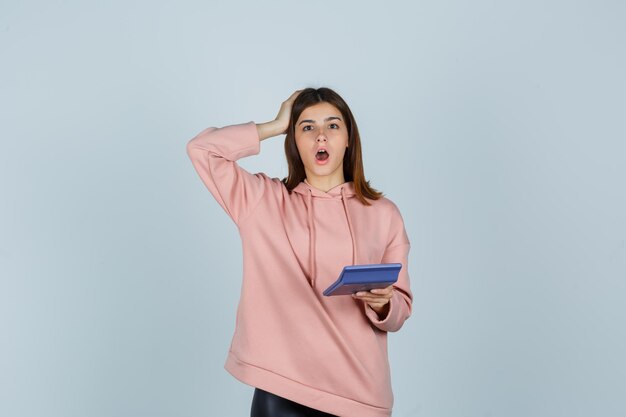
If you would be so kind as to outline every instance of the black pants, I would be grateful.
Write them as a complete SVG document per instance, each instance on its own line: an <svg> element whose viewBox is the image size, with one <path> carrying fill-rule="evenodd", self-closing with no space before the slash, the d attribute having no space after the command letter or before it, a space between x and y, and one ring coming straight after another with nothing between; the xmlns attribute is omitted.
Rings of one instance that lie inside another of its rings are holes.
<svg viewBox="0 0 626 417"><path fill-rule="evenodd" d="M337 417L337 416L314 409L255 387L254 395L252 400L251 413L250 417Z"/></svg>

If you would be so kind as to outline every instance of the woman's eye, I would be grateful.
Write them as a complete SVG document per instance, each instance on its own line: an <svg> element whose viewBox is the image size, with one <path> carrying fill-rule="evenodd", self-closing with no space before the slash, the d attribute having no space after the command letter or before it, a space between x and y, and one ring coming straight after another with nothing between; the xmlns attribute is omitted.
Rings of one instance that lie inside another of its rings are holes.
<svg viewBox="0 0 626 417"><path fill-rule="evenodd" d="M312 126L311 125L307 125L303 127L303 131L306 131L311 129L306 129L310 127L312 128ZM328 126L336 126L336 128L339 128L339 125L335 123L332 123Z"/></svg>

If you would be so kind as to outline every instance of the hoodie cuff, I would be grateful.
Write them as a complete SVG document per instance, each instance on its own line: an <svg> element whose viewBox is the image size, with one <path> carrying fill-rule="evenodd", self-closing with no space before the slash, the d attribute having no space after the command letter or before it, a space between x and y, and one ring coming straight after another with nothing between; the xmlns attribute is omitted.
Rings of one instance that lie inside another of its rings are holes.
<svg viewBox="0 0 626 417"><path fill-rule="evenodd" d="M236 161L244 157L259 154L260 152L260 139L254 120L249 122L219 127L210 127L203 130L188 142L187 148L189 152L196 148L211 152L229 161Z"/></svg>
<svg viewBox="0 0 626 417"><path fill-rule="evenodd" d="M399 296L398 292L394 289L392 297L389 301L389 309L384 319L380 320L378 313L371 308L366 302L363 302L364 309L365 313L369 319L375 326L384 331L388 331L388 324L392 321L391 317L396 314L396 303L403 301L398 298Z"/></svg>
<svg viewBox="0 0 626 417"><path fill-rule="evenodd" d="M396 295L396 291L394 289L393 295L389 301L389 311L387 311L387 314L384 319L381 320L378 315L370 305L363 301L363 305L365 309L365 313L374 324L382 330L384 330L379 326L383 326L389 322L389 318L394 312L394 307L395 301L394 299Z"/></svg>
<svg viewBox="0 0 626 417"><path fill-rule="evenodd" d="M222 154L227 160L235 161L244 157L260 154L260 141L255 121L250 121L245 123L225 126L220 129L221 137L222 141L216 144L221 147Z"/></svg>
<svg viewBox="0 0 626 417"><path fill-rule="evenodd" d="M370 306L366 303L365 302L366 309L366 313L370 318L373 322L374 321L379 324L388 321L389 315L391 311L391 306L392 302L391 300L388 302L389 306L387 309L386 316L385 314L384 319L380 319L381 314L377 312Z"/></svg>

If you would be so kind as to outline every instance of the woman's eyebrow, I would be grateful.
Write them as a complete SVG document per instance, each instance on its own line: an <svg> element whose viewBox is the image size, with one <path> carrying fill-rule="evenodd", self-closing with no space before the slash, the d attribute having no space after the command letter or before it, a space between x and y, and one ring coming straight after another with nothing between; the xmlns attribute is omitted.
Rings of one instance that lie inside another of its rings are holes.
<svg viewBox="0 0 626 417"><path fill-rule="evenodd" d="M330 120L337 119L341 121L341 118L336 116L331 116L326 118L325 117L324 121L328 121ZM302 124L303 123L308 122L315 123L315 120L309 119L304 119L306 120L302 120L298 125Z"/></svg>

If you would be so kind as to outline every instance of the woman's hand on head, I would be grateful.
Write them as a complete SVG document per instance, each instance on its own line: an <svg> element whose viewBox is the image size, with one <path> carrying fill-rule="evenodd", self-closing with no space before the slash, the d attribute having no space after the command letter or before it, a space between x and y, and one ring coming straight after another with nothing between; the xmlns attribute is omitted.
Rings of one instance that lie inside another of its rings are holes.
<svg viewBox="0 0 626 417"><path fill-rule="evenodd" d="M269 122L261 123L256 123L257 131L261 141L265 139L287 133L291 113L292 105L295 99L303 90L296 90L288 99L283 102L278 114L275 119Z"/></svg>
<svg viewBox="0 0 626 417"><path fill-rule="evenodd" d="M282 103L279 111L275 119L275 122L278 123L281 129L281 134L286 134L287 129L288 127L293 103L298 95L303 91L302 89L294 91L289 98Z"/></svg>

